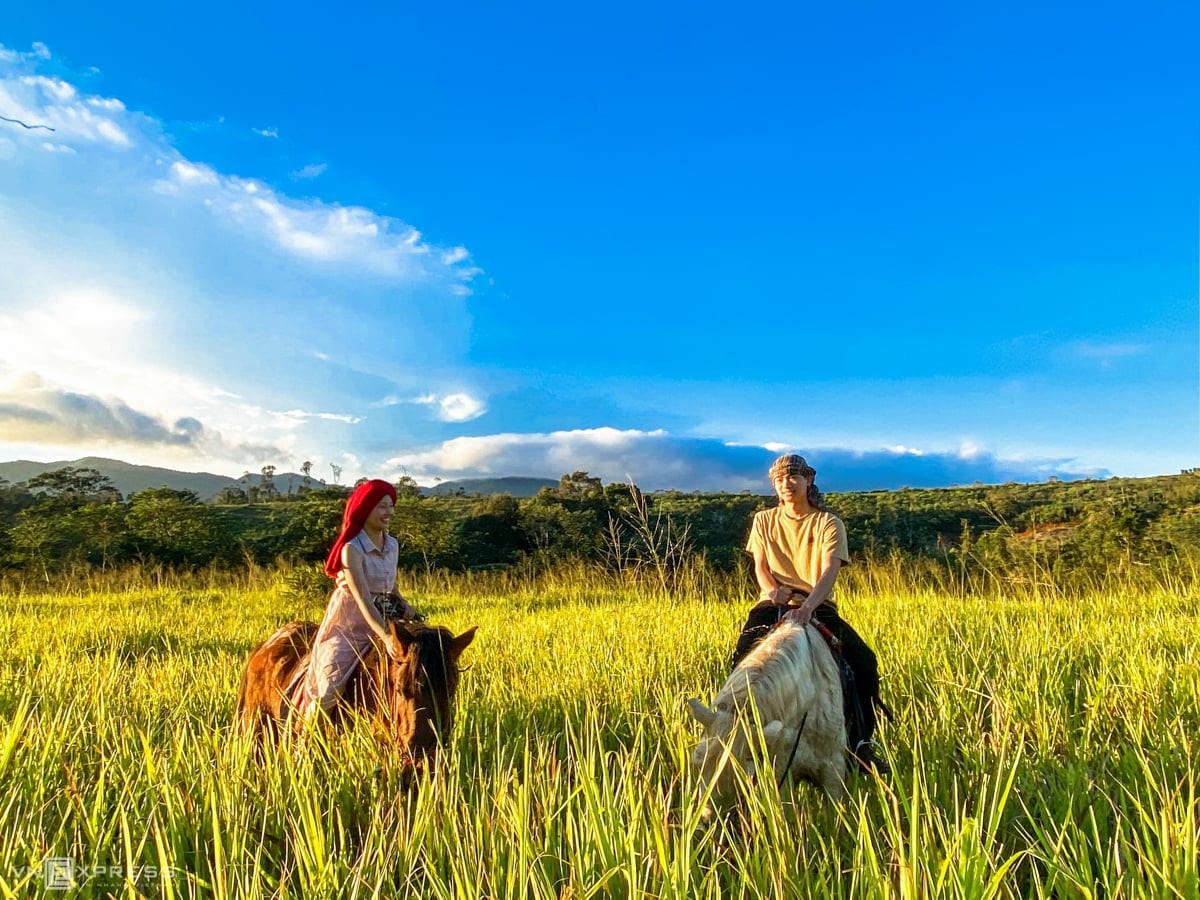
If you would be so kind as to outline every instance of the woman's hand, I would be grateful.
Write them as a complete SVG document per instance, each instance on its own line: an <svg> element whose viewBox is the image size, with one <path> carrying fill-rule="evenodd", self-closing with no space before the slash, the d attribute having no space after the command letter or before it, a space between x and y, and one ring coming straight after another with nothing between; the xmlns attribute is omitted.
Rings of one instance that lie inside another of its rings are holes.
<svg viewBox="0 0 1200 900"><path fill-rule="evenodd" d="M384 640L384 644L386 651L393 659L398 660L402 659L405 654L405 648L403 644L395 634L389 634Z"/></svg>

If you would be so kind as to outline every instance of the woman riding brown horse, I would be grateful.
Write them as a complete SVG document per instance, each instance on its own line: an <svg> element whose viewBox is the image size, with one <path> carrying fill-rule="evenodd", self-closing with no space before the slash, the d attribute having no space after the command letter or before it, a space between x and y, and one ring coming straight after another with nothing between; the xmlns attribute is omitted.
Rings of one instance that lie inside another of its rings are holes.
<svg viewBox="0 0 1200 900"><path fill-rule="evenodd" d="M349 710L372 717L381 731L394 738L415 762L431 758L452 727L454 699L459 677L459 657L474 638L476 628L471 628L456 637L448 629L411 622L388 621L388 629L399 654L388 653L378 642L368 647L360 663L344 682L338 701L328 711L331 721L338 724ZM293 622L281 628L251 654L242 677L236 709L240 729L250 734L278 733L296 711L292 696L297 682L302 680L310 659L309 649L319 627L313 622ZM302 726L303 720L297 715L294 723Z"/></svg>
<svg viewBox="0 0 1200 900"><path fill-rule="evenodd" d="M293 623L283 627L252 653L243 676L237 708L242 726L256 733L294 713L298 719L312 719L326 714L339 719L346 705L390 719L397 738L415 753L426 753L440 735L448 732L458 673L457 658L473 638L474 628L456 637L444 628L430 628L412 620L420 616L395 590L398 541L387 533L396 497L393 485L379 479L360 483L347 501L339 534L327 558L325 572L336 581L321 624Z"/></svg>

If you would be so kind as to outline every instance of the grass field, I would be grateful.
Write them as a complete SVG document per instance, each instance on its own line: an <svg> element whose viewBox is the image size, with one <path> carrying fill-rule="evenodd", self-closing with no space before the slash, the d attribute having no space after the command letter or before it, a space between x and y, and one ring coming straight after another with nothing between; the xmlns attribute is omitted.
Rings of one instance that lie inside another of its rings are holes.
<svg viewBox="0 0 1200 900"><path fill-rule="evenodd" d="M225 582L102 582L59 593L7 593L0 603L0 893L18 898L46 892L46 858L72 858L80 895L525 897L914 896L1199 896L1200 630L1195 582L1112 586L1072 600L1044 588L1008 596L952 596L893 577L846 583L840 591L843 613L880 652L886 698L899 716L879 737L896 771L889 783L858 778L844 804L834 806L812 788L758 785L736 830L698 824L703 801L685 768L699 729L685 714L685 697L712 698L747 601L746 586L698 582L683 599L665 600L649 588L617 585L581 570L533 581L491 576L423 579L409 591L434 622L481 629L466 654L456 733L439 769L413 790L404 788L394 758L359 729L322 748L257 758L228 725L246 652L284 620L320 616L323 600L296 601L269 572Z"/></svg>

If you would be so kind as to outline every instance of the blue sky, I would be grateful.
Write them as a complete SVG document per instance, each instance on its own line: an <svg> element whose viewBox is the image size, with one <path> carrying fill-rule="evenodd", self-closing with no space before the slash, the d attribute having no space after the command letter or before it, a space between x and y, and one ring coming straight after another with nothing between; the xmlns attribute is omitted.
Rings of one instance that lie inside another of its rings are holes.
<svg viewBox="0 0 1200 900"><path fill-rule="evenodd" d="M364 8L332 18L324 6L220 4L190 9L63 3L12 10L0 26L0 114L57 129L0 128L0 457L54 459L90 454L237 474L264 464L339 463L349 475L411 473L420 480L490 474L556 475L578 468L651 487L765 489L764 463L783 446L806 452L829 490L1174 471L1196 464L1200 437L1197 305L1197 80L1191 43L1200 19L1192 5L910 6L505 5Z"/></svg>

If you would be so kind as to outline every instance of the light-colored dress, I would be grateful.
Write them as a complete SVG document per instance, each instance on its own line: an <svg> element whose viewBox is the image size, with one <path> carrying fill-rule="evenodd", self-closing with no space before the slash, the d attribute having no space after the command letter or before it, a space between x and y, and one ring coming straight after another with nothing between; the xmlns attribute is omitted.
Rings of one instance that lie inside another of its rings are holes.
<svg viewBox="0 0 1200 900"><path fill-rule="evenodd" d="M347 679L371 643L375 633L364 617L349 587L347 571L343 568L338 574L335 588L330 598L324 618L314 639L307 675L304 684L304 697L318 702L327 709L334 703ZM397 539L387 534L384 549L378 548L364 531L350 541L362 552L366 577L366 590L371 594L384 594L395 589L399 547Z"/></svg>

